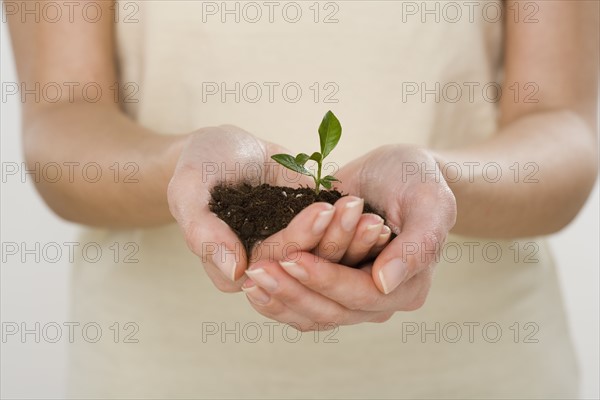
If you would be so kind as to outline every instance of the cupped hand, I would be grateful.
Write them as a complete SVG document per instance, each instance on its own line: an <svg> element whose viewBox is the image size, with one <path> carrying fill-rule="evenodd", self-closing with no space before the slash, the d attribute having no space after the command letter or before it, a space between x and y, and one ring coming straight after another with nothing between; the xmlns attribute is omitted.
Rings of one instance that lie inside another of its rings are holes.
<svg viewBox="0 0 600 400"><path fill-rule="evenodd" d="M373 281L380 291L387 294L395 290L403 283L422 273L427 273L428 269L434 265L449 232L455 223L457 210L455 197L445 180L432 153L424 149L402 145L388 145L379 148L352 162L340 170L338 176L341 181L340 188L355 193L363 197L375 207L385 213L388 224L397 237L386 246L377 257L373 265L372 272Z"/></svg>
<svg viewBox="0 0 600 400"><path fill-rule="evenodd" d="M351 269L308 253L298 252L280 262L261 260L251 265L247 273L250 278L243 287L254 308L265 316L296 326L302 330L327 329L337 325L386 321L394 312L413 310L420 307L425 301L431 284L433 268L446 238L456 219L456 202L433 157L428 151L407 146L383 146L343 167L336 176L343 182L339 186L341 190L357 194L385 213L387 222L397 236L381 250L374 262L361 269Z"/></svg>
<svg viewBox="0 0 600 400"><path fill-rule="evenodd" d="M243 246L234 232L209 209L210 191L215 185L226 182L231 183L249 182L254 184L263 183L289 187L290 173L282 173L282 167L271 160L271 155L287 151L280 146L261 140L242 129L232 126L221 126L213 128L204 128L191 134L182 152L168 188L168 199L171 212L183 231L186 242L193 253L200 257L207 274L219 289L226 292L239 291L245 277L244 273L251 258L246 254ZM277 248L272 250L269 260L276 261L284 256L281 248L291 245L297 251L323 251L328 249L331 243L341 243L330 255L333 261L345 256L349 262L355 262L382 247L391 235L378 216L371 214L362 214L362 200L343 198L334 206L324 203L316 203L308 207L296 216L286 228L265 241L275 244ZM295 186L307 186L312 184L312 180L304 175L293 180ZM353 200L351 217L339 210ZM343 230L343 235L337 231Z"/></svg>

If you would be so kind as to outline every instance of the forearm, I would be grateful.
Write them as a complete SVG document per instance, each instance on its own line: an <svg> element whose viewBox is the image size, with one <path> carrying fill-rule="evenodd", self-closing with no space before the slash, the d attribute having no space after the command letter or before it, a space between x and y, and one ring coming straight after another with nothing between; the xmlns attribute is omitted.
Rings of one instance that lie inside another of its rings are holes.
<svg viewBox="0 0 600 400"><path fill-rule="evenodd" d="M521 237L548 234L559 230L572 220L586 200L597 175L597 144L592 127L574 113L563 111L554 111L525 116L502 128L493 138L471 147L457 150L436 152L435 156L445 177L457 199L458 217L453 231L460 234L489 237ZM457 178L457 167L460 171L460 178ZM497 177L498 170L502 176Z"/></svg>
<svg viewBox="0 0 600 400"><path fill-rule="evenodd" d="M71 221L95 226L112 227L144 227L162 224L173 220L168 208L166 193L181 148L186 137L181 135L160 135L144 128L130 119L113 104L76 103L47 106L42 109L38 108L24 114L24 146L28 168L43 172L47 163L57 163L61 170L61 179L41 173L36 181L36 187L48 205L60 216Z"/></svg>

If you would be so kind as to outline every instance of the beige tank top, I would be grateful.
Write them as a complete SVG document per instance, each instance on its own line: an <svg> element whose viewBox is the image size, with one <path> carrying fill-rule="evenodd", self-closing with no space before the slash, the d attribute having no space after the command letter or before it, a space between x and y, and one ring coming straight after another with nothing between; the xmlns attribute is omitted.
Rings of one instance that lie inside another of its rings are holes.
<svg viewBox="0 0 600 400"><path fill-rule="evenodd" d="M574 397L577 391L577 371L552 260L542 240L494 241L451 236L441 258L426 305L414 312L398 313L387 323L342 327L331 332L301 333L262 317L248 305L244 295L220 293L205 275L198 258L189 252L176 225L154 229L123 231L89 230L81 241L98 243L107 249L116 244L132 257L120 257L117 263L79 260L73 276L73 320L96 321L105 333L98 342L73 344L71 394L78 397L304 398L309 397L361 398L518 397ZM467 2L347 1L247 2L155 1L135 2L121 1L121 17L116 25L120 79L138 89L125 105L126 112L142 125L166 134L190 132L204 126L232 124L296 151L309 151L316 146L316 128L326 110L335 111L344 126L344 138L331 157L341 165L384 143L409 143L436 148L463 147L495 134L502 45L501 1ZM119 338L111 328L117 322Z"/></svg>

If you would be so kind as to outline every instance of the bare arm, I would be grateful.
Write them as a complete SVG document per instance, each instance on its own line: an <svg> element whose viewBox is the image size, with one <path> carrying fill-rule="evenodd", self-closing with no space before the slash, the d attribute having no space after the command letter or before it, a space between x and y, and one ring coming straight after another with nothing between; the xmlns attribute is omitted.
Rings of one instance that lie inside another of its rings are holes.
<svg viewBox="0 0 600 400"><path fill-rule="evenodd" d="M538 23L515 22L508 18L506 31L504 95L500 104L500 132L490 140L469 148L436 154L443 171L451 162L463 166L462 178L454 183L455 175L445 176L457 199L458 215L454 231L462 234L493 237L512 237L546 234L559 230L572 220L585 202L597 176L597 130L598 50L598 1L539 1ZM537 104L524 102L522 97L516 101L507 88L516 83L522 87L526 82L534 82L539 88ZM491 162L499 163L503 177L494 184L495 176L487 176L488 180L484 179L481 169L470 175L476 180L470 183L467 162L476 162L481 166ZM540 170L528 180L524 178L536 168ZM457 169L447 168L448 175ZM520 170L517 177L515 162ZM531 168L523 169L528 162Z"/></svg>
<svg viewBox="0 0 600 400"><path fill-rule="evenodd" d="M149 226L172 221L166 195L168 183L171 177L185 137L160 135L141 126L127 117L114 100L110 86L116 82L113 36L113 25L110 8L112 2L100 2L103 18L93 24L77 17L73 24L63 17L56 23L41 21L36 23L33 18L27 18L24 24L19 15L9 16L9 24L19 77L27 88L33 88L38 81L41 87L50 82L63 86L70 82L77 82L79 90L74 90L74 101L70 102L68 96L62 96L57 103L48 102L42 95L38 104L30 95L23 104L23 123L25 158L30 169L52 162L61 165L63 178L54 183L42 176L36 183L36 187L48 205L64 219L91 225L114 227ZM97 102L86 101L80 89L85 83L96 82L103 91ZM82 167L91 163L98 163L103 176L95 182L96 168L88 170L93 176L83 175ZM70 163L80 163L72 175L72 181L68 180ZM129 180L125 179L126 172L133 172L135 167L140 169ZM124 170L125 163L130 163L131 168ZM114 171L120 169L118 177Z"/></svg>

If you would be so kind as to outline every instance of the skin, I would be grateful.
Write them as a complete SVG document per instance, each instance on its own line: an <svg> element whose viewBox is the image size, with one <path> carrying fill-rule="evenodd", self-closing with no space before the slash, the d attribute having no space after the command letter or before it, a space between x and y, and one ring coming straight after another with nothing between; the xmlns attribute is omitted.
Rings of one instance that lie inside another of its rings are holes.
<svg viewBox="0 0 600 400"><path fill-rule="evenodd" d="M98 162L105 172L116 162L135 162L139 167L138 184L115 183L110 173L92 185L76 174L74 182L49 183L42 180L35 186L49 206L61 217L78 223L115 228L145 227L178 221L189 246L203 261L208 274L221 291L244 290L253 307L265 316L294 325L300 330L329 329L334 325L385 321L396 311L414 310L424 304L430 285L435 251L424 258L403 255L402 243L426 244L422 248L439 249L449 232L475 236L506 238L551 234L568 224L582 207L597 176L597 149L598 23L597 1L538 1L538 23L527 24L507 18L504 45L504 93L510 93L512 83L536 82L538 103L516 101L508 94L499 101L500 129L492 138L468 147L441 152L401 145L383 146L340 169L341 189L358 196L335 205L333 212L321 203L310 206L273 240L280 245L292 240L303 242L295 254L277 253L248 263L246 254L234 252L235 268L221 268L211 261L218 247L204 252L202 242L213 242L234 250L236 240L227 227L196 200L206 195L212 181L197 186L202 161L233 162L240 154L239 143L254 142L253 149L242 156L263 162L277 145L267 143L236 127L204 128L189 134L161 135L131 121L109 95L94 104L77 97L74 102L43 103L27 102L23 104L24 148L28 164L55 162ZM19 77L31 87L36 82L99 82L105 94L116 80L112 24L108 17L93 25L84 22L22 23L18 17L8 16ZM352 230L344 232L341 224L347 203L363 198L387 212L390 228L400 235L386 246L387 230L382 225L375 241L361 241L368 227L381 223L373 216L361 217ZM471 182L465 172L460 180L448 175L448 166L470 162L486 163L497 162L504 174L494 185L485 181L479 172ZM398 180L398 159L439 170L439 179L423 178L420 173ZM510 167L516 162L537 164L536 185L515 182ZM356 270L341 265L358 263L368 251L378 256L373 263ZM309 233L322 211L330 219L324 233ZM228 144L222 153L207 152L214 140ZM334 252L324 251L331 241L342 245ZM222 267L234 265L225 257L217 257ZM108 16L110 2L101 2Z"/></svg>

